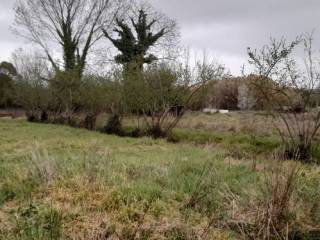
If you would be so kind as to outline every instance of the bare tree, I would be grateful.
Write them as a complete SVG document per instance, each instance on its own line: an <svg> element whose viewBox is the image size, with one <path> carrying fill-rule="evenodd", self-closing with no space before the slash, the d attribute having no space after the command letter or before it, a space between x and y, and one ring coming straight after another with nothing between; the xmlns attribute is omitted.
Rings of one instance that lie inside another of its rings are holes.
<svg viewBox="0 0 320 240"><path fill-rule="evenodd" d="M268 109L270 114L286 148L286 153L289 158L298 158L305 161L310 161L312 157L312 149L317 134L320 128L320 109L318 108L319 98L314 97L319 95L320 83L319 61L314 54L312 46L313 39L311 35L305 35L288 44L283 38L279 41L272 39L271 44L262 48L260 51L248 49L248 53L250 58L250 63L254 65L260 78L252 83L268 104ZM303 46L304 56L303 61L299 60L295 54L299 46Z"/></svg>
<svg viewBox="0 0 320 240"><path fill-rule="evenodd" d="M13 52L12 57L13 62L15 67L16 67L18 73L21 78L30 83L35 82L35 81L42 82L42 84L46 84L47 79L48 79L51 74L46 57L36 51L32 52L21 49L18 49Z"/></svg>
<svg viewBox="0 0 320 240"><path fill-rule="evenodd" d="M15 89L15 102L26 110L29 120L36 121L47 121L48 115L48 110L52 104L50 95L52 94L48 88L47 80L51 74L50 70L49 70L46 58L40 54L36 52L32 52L24 51L21 49L17 49L12 55L13 62L17 70L18 76L16 80Z"/></svg>
<svg viewBox="0 0 320 240"><path fill-rule="evenodd" d="M193 102L198 96L203 94L202 91L210 81L214 81L221 78L221 76L225 74L225 69L223 65L212 62L207 62L205 57L202 62L198 61L196 65L193 69L187 64L178 64L180 65L162 63L157 65L152 65L143 73L143 86L140 97L140 109L143 111L144 121L147 126L148 134L156 138L163 137L172 138L172 131L178 124L186 112L190 109Z"/></svg>
<svg viewBox="0 0 320 240"><path fill-rule="evenodd" d="M64 71L76 71L81 77L86 65L86 60L90 50L95 43L103 36L101 29L103 28L108 30L124 5L126 1L114 0L22 0L18 0L15 10L16 14L15 27L15 32L20 35L41 47L45 52L54 69L58 71L61 67L55 59L54 55L57 45L61 47L63 53Z"/></svg>

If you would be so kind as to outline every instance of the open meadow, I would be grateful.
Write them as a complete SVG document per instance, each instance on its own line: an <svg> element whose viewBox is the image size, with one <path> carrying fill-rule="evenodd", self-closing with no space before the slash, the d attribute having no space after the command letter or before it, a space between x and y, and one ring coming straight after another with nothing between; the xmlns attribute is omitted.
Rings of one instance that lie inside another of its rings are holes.
<svg viewBox="0 0 320 240"><path fill-rule="evenodd" d="M276 0L262 1L168 0L0 0L0 157L0 240L320 240L320 35L311 29L318 29L320 1Z"/></svg>
<svg viewBox="0 0 320 240"><path fill-rule="evenodd" d="M251 113L231 113L227 115L209 115L189 112L174 133L179 142L175 143L149 138L123 138L66 126L46 124L29 123L22 119L13 120L6 118L0 120L0 239L12 240L47 239L81 239L88 240L121 239L259 239L261 232L274 226L268 226L269 219L285 226L287 239L318 239L320 226L320 167L291 161L281 161L277 157L276 150L280 144L275 135L268 131L266 121L261 121L262 115L255 116ZM247 119L255 119L255 125Z"/></svg>

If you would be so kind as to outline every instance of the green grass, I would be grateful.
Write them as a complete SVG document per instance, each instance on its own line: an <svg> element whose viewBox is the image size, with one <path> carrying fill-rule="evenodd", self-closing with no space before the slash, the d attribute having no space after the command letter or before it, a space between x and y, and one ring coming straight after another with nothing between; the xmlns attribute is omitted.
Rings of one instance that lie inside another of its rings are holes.
<svg viewBox="0 0 320 240"><path fill-rule="evenodd" d="M189 236L201 236L211 217L215 215L220 222L228 221L231 217L234 206L230 208L230 195L238 201L240 214L261 194L263 186L263 174L254 168L251 160L239 159L230 154L230 149L235 148L251 154L269 151L277 147L277 143L271 139L253 139L244 135L225 135L217 136L194 131L177 130L176 134L183 141L178 144L171 144L163 140L123 138L61 126L29 123L22 120L0 120L0 239L104 239L100 235L117 233L123 239L133 239L137 231L136 239L193 239ZM315 205L320 195L318 174L320 169L305 167L299 187L299 197L305 201L303 208L314 209L313 223L306 222L311 226L318 226L318 209ZM216 226L210 228L208 239L239 239L239 235L230 229L221 228ZM192 143L203 144L212 141L220 146L211 148L198 146Z"/></svg>
<svg viewBox="0 0 320 240"><path fill-rule="evenodd" d="M280 141L275 137L269 137L255 136L247 134L241 133L213 133L209 131L184 129L176 129L174 132L174 137L177 141L194 143L201 145L208 144L212 144L219 145L219 147L224 148L228 150L232 149L236 149L253 154L259 154L271 152L277 149L280 145Z"/></svg>

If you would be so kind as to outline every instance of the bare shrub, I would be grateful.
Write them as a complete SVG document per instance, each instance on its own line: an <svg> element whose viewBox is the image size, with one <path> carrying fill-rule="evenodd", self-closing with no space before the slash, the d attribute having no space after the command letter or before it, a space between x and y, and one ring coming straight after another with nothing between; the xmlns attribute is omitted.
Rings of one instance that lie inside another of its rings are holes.
<svg viewBox="0 0 320 240"><path fill-rule="evenodd" d="M291 209L291 202L296 189L297 179L299 175L300 169L297 164L294 164L289 166L285 166L284 162L278 160L269 165L265 171L263 194L263 198L260 203L261 204L258 210L255 222L256 224L256 231L255 236L261 239L284 239L287 233L286 229L289 225L291 220L289 216Z"/></svg>
<svg viewBox="0 0 320 240"><path fill-rule="evenodd" d="M269 115L273 118L273 122L286 148L286 157L294 159L299 159L309 163L312 159L312 147L314 144L316 136L320 128L320 108L316 108L319 104L319 93L320 83L319 62L315 56L312 46L313 44L313 37L308 35L297 39L289 44L283 39L279 41L272 39L270 45L263 47L260 51L248 49L251 64L255 66L257 74L261 77L252 82L253 86L260 94L267 104ZM293 53L302 44L305 55L303 60L305 68L302 68L301 61Z"/></svg>
<svg viewBox="0 0 320 240"><path fill-rule="evenodd" d="M288 239L289 234L295 227L294 223L295 221L292 214L294 207L294 198L297 187L297 181L300 174L300 169L298 163L293 163L289 164L281 160L274 158L272 161L268 162L263 171L263 176L261 188L259 193L250 193L251 199L244 206L241 202L241 198L230 191L227 186L222 193L225 199L225 208L229 212L230 218L224 222L220 222L224 227L239 233L243 239L279 240ZM217 224L217 220L213 223Z"/></svg>
<svg viewBox="0 0 320 240"><path fill-rule="evenodd" d="M193 69L187 64L171 65L164 63L151 66L147 69L143 75L144 83L144 94L142 95L143 103L141 107L149 135L150 135L156 138L167 137L171 137L172 130L176 127L187 111L192 108L192 104L200 98L208 82L218 79L224 74L225 68L219 64L207 62L206 58L204 57L203 61L198 61L195 68Z"/></svg>

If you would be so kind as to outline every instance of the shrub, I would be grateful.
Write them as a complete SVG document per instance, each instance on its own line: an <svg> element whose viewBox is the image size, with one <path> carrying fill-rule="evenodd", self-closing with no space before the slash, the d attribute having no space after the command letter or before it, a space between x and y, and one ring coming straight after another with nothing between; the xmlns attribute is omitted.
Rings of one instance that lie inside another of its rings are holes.
<svg viewBox="0 0 320 240"><path fill-rule="evenodd" d="M320 128L320 108L315 108L316 102L314 96L318 94L320 83L319 64L313 50L313 36L299 37L294 41L288 44L283 38L279 41L272 39L270 45L264 46L260 51L248 49L248 53L250 61L255 68L260 77L251 83L267 104L269 115L272 117L274 125L279 134L286 149L286 156L292 159L298 159L308 163L312 163L312 150L316 136ZM304 69L301 69L299 61L293 53L302 43L305 60ZM280 122L284 127L279 126Z"/></svg>
<svg viewBox="0 0 320 240"><path fill-rule="evenodd" d="M121 118L118 114L113 114L108 120L107 124L106 125L102 131L108 134L112 134L122 136L124 135L124 132L122 127Z"/></svg>

